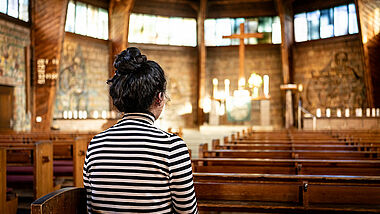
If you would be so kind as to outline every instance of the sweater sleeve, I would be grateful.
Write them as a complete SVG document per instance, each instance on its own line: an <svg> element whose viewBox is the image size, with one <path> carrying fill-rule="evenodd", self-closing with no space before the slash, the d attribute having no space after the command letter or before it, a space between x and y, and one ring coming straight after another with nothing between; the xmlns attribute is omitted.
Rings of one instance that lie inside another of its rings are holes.
<svg viewBox="0 0 380 214"><path fill-rule="evenodd" d="M171 195L174 211L178 213L198 213L197 207L197 203L194 189L193 178L191 163L189 154L187 146L181 138L175 136L171 143L169 154L169 182Z"/></svg>

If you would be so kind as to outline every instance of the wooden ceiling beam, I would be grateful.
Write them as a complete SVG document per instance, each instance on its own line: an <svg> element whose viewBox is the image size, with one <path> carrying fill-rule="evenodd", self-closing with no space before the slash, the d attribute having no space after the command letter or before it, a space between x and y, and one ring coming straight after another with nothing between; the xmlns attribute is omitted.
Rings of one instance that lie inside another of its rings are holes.
<svg viewBox="0 0 380 214"><path fill-rule="evenodd" d="M258 3L269 2L273 2L273 0L210 0L208 3L208 5L218 5L235 4L252 3Z"/></svg>
<svg viewBox="0 0 380 214"><path fill-rule="evenodd" d="M34 48L33 51L33 75L34 79L33 84L33 107L31 123L32 123L32 130L41 131L49 131L52 123L54 105L56 90L56 84L59 72L59 63L63 44L65 23L68 0L36 0L31 1L32 11L32 44Z"/></svg>
<svg viewBox="0 0 380 214"><path fill-rule="evenodd" d="M206 18L207 10L207 0L200 0L200 2L197 20L197 37L198 59L197 90L198 88L197 99L197 120L195 121L198 126L199 126L203 125L204 119L203 108L202 103L203 105L203 98L205 97L205 93L206 67L206 52L205 39L204 26L204 22Z"/></svg>

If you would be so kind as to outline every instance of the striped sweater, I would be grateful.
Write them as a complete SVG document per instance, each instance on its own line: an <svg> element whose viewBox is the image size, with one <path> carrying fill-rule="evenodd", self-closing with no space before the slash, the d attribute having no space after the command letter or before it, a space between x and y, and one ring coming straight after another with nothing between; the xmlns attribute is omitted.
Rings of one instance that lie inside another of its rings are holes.
<svg viewBox="0 0 380 214"><path fill-rule="evenodd" d="M87 196L87 207L89 213L198 213L196 199L194 190L192 170L188 150L183 140L176 135L165 132L153 126L154 120L153 115L142 113L131 113L125 115L122 120L107 130L95 136L90 142L87 153L83 170L84 184Z"/></svg>

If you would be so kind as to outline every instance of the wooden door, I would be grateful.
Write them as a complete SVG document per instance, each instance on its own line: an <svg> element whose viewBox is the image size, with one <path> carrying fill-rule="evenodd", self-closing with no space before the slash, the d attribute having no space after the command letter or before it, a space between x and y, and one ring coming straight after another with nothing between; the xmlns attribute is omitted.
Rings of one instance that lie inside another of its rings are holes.
<svg viewBox="0 0 380 214"><path fill-rule="evenodd" d="M11 123L13 112L13 89L15 88L8 86L0 86L0 130L9 130L13 127L11 127Z"/></svg>

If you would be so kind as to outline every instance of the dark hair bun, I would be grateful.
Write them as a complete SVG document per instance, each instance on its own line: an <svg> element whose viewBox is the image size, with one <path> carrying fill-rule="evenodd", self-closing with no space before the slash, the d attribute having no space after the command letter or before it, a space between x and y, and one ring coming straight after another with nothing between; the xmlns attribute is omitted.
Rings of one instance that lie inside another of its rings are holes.
<svg viewBox="0 0 380 214"><path fill-rule="evenodd" d="M130 73L136 72L141 66L141 65L147 61L147 59L145 55L141 55L141 53L138 49L134 47L130 47L123 51L118 55L117 56L113 64L113 66L117 69L116 73L120 75L124 75Z"/></svg>

